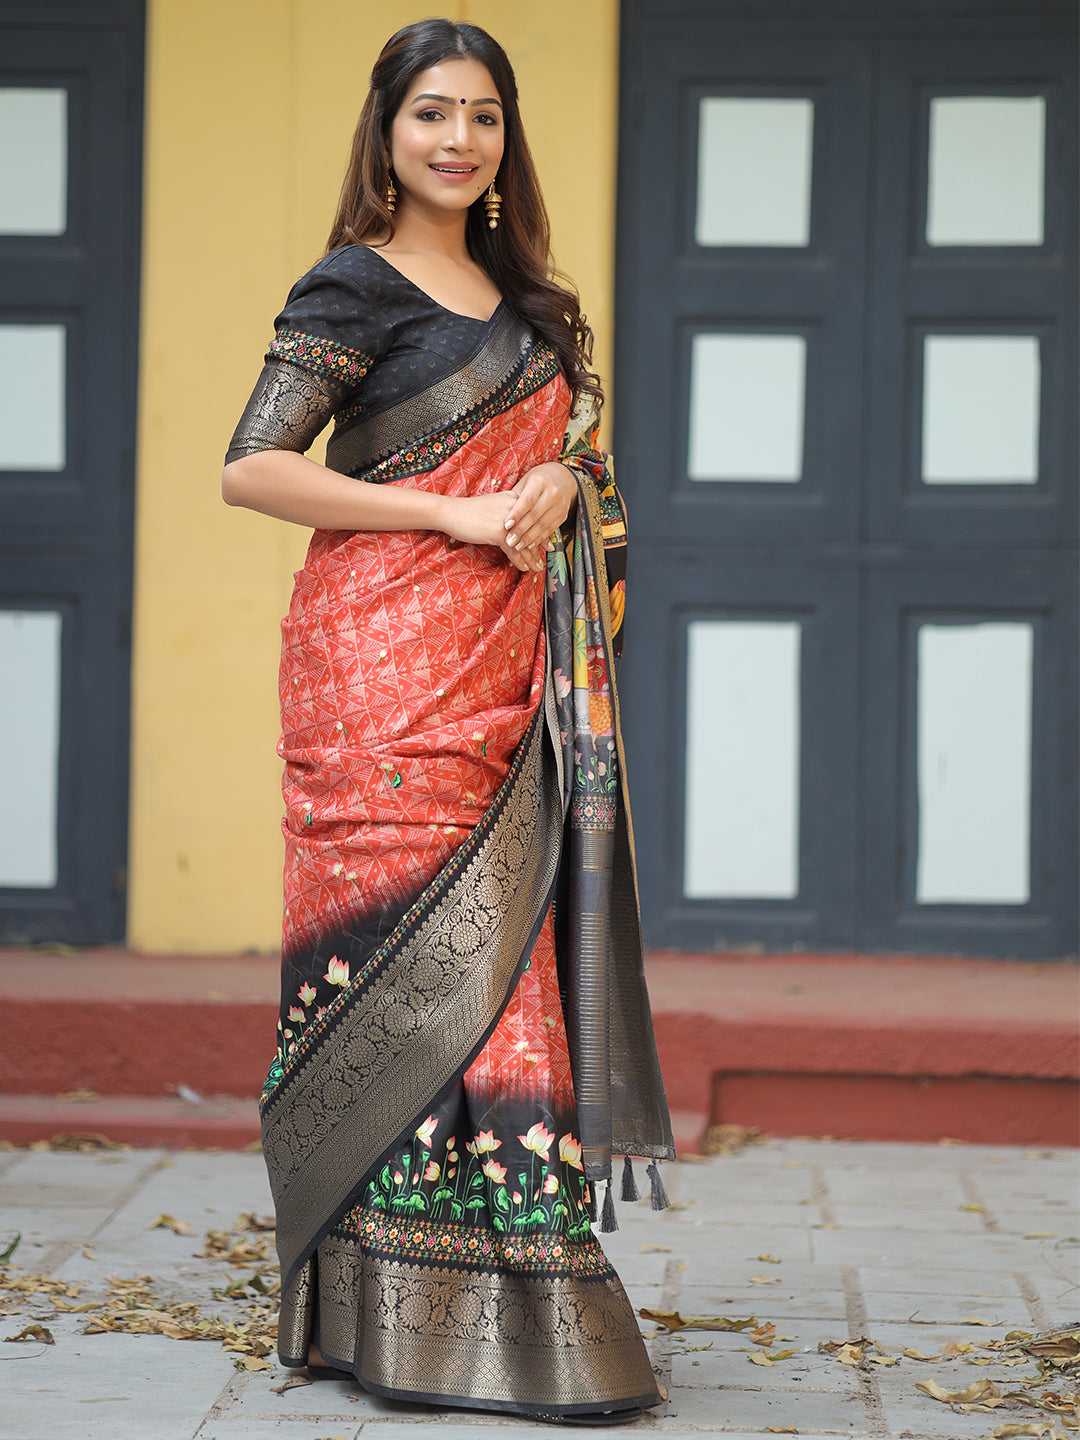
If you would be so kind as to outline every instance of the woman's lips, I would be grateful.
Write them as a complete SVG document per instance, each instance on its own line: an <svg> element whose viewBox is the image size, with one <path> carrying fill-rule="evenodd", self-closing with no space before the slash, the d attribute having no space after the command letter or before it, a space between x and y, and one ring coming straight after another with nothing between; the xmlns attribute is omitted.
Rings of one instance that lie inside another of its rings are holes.
<svg viewBox="0 0 1080 1440"><path fill-rule="evenodd" d="M431 169L443 179L451 183L462 183L471 179L477 172L479 166L473 166L461 169L453 168L446 168L435 165L429 165Z"/></svg>

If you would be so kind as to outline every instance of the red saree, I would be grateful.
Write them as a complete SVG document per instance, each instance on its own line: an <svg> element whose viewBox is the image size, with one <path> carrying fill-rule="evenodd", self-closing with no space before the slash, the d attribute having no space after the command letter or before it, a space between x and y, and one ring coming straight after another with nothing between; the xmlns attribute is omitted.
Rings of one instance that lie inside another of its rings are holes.
<svg viewBox="0 0 1080 1440"><path fill-rule="evenodd" d="M604 541L621 523L603 460L569 423L570 395L552 357L511 315L495 313L467 359L417 396L442 405L439 384L452 377L460 407L440 428L416 438L417 409L390 406L331 441L329 465L351 453L363 478L464 496L510 488L529 467L561 457L579 473L578 525L570 555L558 548L544 578L515 571L496 550L455 544L438 533L315 533L284 624L281 676L286 851L281 1042L263 1097L263 1144L274 1192L284 1284L278 1347L284 1364L304 1364L309 1344L372 1391L400 1398L554 1416L657 1404L656 1383L626 1295L592 1233L593 1186L611 1175L611 1148L657 1158L673 1154L644 992L621 764ZM304 331L281 325L273 354L295 366L298 343L338 368L362 351L316 329L309 312Z"/></svg>

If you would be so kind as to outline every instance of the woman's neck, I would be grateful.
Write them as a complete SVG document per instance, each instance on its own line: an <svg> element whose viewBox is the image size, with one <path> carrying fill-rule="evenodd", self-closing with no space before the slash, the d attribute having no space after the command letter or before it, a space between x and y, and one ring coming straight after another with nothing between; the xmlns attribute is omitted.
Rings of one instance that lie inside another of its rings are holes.
<svg viewBox="0 0 1080 1440"><path fill-rule="evenodd" d="M403 207L399 205L399 213L395 215L395 231L393 237L380 248L404 254L428 255L462 264L471 263L466 240L467 212L427 211L413 204Z"/></svg>

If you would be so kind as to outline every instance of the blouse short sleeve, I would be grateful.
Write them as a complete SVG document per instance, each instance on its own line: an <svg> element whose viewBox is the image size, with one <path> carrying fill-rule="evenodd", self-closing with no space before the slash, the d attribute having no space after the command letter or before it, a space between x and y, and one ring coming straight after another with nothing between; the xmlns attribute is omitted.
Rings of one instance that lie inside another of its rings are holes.
<svg viewBox="0 0 1080 1440"><path fill-rule="evenodd" d="M386 348L386 313L377 289L366 282L363 247L353 246L326 257L295 284L275 322L275 334L266 354L264 367L235 432L225 462L265 449L284 449L304 453L337 411L348 404L373 363Z"/></svg>

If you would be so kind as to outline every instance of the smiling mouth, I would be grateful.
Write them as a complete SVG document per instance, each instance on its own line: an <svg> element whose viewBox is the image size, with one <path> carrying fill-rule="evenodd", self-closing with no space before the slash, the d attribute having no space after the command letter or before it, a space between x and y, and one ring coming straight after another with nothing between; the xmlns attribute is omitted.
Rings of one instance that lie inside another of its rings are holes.
<svg viewBox="0 0 1080 1440"><path fill-rule="evenodd" d="M480 166L449 166L431 165L430 168L440 173L457 174L463 174L474 173Z"/></svg>

